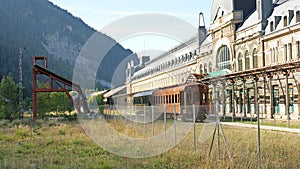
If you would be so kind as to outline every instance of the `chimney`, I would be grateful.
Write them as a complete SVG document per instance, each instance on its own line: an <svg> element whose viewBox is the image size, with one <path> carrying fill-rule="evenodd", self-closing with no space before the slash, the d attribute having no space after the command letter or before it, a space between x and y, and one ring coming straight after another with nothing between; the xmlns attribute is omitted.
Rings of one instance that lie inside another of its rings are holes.
<svg viewBox="0 0 300 169"><path fill-rule="evenodd" d="M198 46L201 46L202 42L204 41L207 36L207 31L205 27L204 16L202 12L200 12L199 15L199 20L198 35Z"/></svg>

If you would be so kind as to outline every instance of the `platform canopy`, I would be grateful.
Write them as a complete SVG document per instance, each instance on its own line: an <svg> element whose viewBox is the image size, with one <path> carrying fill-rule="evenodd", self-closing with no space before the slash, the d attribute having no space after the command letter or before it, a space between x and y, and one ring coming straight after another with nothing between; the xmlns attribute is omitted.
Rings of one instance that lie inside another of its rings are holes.
<svg viewBox="0 0 300 169"><path fill-rule="evenodd" d="M155 91L153 90L149 90L151 91L148 91L137 93L134 95L132 96L135 97L140 97L144 96L153 95L151 94Z"/></svg>

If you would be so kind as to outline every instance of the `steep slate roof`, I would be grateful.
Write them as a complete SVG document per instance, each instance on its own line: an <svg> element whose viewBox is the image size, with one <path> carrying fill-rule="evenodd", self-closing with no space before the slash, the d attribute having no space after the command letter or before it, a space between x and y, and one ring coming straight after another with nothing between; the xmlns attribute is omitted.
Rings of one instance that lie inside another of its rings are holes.
<svg viewBox="0 0 300 169"><path fill-rule="evenodd" d="M254 25L259 23L261 21L259 20L258 19L258 11L256 10L251 14L250 15L250 16L246 18L245 19L244 21L238 29L237 31L243 30L248 28Z"/></svg>
<svg viewBox="0 0 300 169"><path fill-rule="evenodd" d="M274 9L271 15L268 19L268 24L266 28L266 34L270 34L270 24L273 20L275 27L274 31L279 30L283 28L283 16L288 14L288 11L291 10L300 10L300 7L299 0L280 0L275 4ZM297 22L295 22L296 16L294 16L290 22L289 25L293 25ZM278 23L276 23L275 18L275 17L279 17L280 18Z"/></svg>

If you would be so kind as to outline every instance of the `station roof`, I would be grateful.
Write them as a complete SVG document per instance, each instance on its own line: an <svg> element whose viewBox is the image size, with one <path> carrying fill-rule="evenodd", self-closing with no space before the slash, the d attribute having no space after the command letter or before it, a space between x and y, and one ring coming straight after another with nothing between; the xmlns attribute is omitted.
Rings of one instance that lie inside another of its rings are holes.
<svg viewBox="0 0 300 169"><path fill-rule="evenodd" d="M149 90L151 91L147 91L134 94L133 97L139 97L144 96L153 95L151 94L155 91L153 90Z"/></svg>

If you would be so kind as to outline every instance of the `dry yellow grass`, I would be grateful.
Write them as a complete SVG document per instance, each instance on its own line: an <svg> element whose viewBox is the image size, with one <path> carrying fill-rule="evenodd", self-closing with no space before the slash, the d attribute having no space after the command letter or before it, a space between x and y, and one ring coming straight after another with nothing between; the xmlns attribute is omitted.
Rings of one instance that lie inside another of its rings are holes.
<svg viewBox="0 0 300 169"><path fill-rule="evenodd" d="M14 126L5 122L1 122L0 137L0 168L257 168L257 133L256 129L244 129L223 127L233 159L232 164L230 161L225 150L223 141L221 139L221 160L217 161L217 142L215 142L213 149L212 156L208 158L208 154L211 138L201 144L197 141L197 151L194 153L193 140L193 134L191 131L185 139L174 148L160 155L152 157L140 159L133 159L122 157L112 154L96 145L85 133L79 124L74 122L70 123L43 122L41 126L36 126L32 128L28 126L20 124ZM262 131L262 168L299 168L300 164L300 136L296 134L270 131ZM130 124L121 120L109 123L118 131L131 136L140 137L146 137L142 131L143 125L127 125ZM159 122L155 124L155 132L163 132L163 123ZM197 139L202 128L204 124L197 124ZM151 134L151 124L147 124L146 129L147 133ZM169 120L168 127L172 124Z"/></svg>

